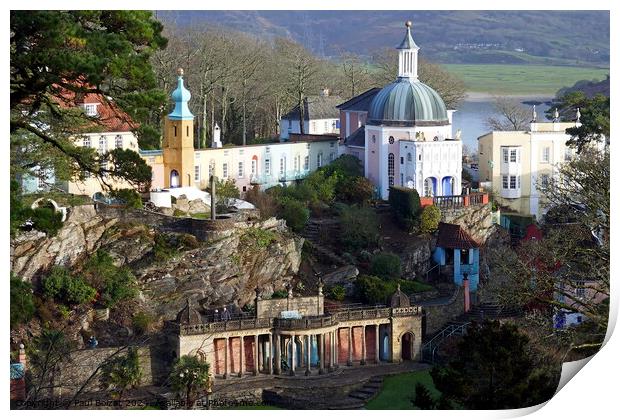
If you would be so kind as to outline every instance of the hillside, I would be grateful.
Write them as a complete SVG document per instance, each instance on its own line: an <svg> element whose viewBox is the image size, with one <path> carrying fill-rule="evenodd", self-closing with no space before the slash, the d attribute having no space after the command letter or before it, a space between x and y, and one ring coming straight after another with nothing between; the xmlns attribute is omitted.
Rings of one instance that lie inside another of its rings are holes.
<svg viewBox="0 0 620 420"><path fill-rule="evenodd" d="M156 16L167 25L231 28L254 34L260 37L288 37L298 41L317 54L325 56L336 56L343 50L367 55L378 49L396 45L402 36L402 22L407 19L412 19L415 40L421 47L421 54L432 61L456 64L545 64L549 65L608 66L610 50L609 44L610 30L609 12L605 11L159 11Z"/></svg>

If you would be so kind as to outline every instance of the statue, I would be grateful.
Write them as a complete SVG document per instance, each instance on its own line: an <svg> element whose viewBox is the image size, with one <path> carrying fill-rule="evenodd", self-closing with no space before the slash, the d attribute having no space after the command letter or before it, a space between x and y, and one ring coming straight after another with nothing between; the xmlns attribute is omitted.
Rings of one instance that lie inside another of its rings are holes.
<svg viewBox="0 0 620 420"><path fill-rule="evenodd" d="M461 140L461 137L462 133L461 129L459 129L456 131L455 138L457 140Z"/></svg>

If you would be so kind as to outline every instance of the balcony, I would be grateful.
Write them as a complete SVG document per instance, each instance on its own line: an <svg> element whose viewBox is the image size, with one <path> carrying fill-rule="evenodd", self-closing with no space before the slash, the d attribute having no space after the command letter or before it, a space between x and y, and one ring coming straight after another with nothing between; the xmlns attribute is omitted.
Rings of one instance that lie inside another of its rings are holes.
<svg viewBox="0 0 620 420"><path fill-rule="evenodd" d="M298 171L288 171L284 173L279 172L274 174L264 175L254 175L254 174L250 176L250 183L254 185L262 185L275 184L279 182L286 182L303 179L307 177L311 172L308 170L300 170Z"/></svg>

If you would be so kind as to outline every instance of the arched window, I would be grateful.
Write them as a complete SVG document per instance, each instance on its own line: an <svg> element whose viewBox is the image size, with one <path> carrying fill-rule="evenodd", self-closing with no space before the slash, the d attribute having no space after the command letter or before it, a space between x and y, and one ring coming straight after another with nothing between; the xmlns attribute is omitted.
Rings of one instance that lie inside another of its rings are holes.
<svg viewBox="0 0 620 420"><path fill-rule="evenodd" d="M407 161L410 162L412 161L412 157L411 153L407 153Z"/></svg>
<svg viewBox="0 0 620 420"><path fill-rule="evenodd" d="M252 175L256 175L257 173L257 168L258 158L255 154L252 158L251 165L251 173Z"/></svg>
<svg viewBox="0 0 620 420"><path fill-rule="evenodd" d="M90 137L87 136L83 138L83 147L86 147L90 148L91 146L91 144Z"/></svg>
<svg viewBox="0 0 620 420"><path fill-rule="evenodd" d="M388 158L388 180L389 186L393 186L394 184L394 155L393 153L389 153Z"/></svg>
<svg viewBox="0 0 620 420"><path fill-rule="evenodd" d="M433 178L430 177L425 179L424 184L424 196L429 197L433 197L435 192L434 187L434 182Z"/></svg>
<svg viewBox="0 0 620 420"><path fill-rule="evenodd" d="M117 135L115 138L115 148L122 148L123 146L123 140L121 135Z"/></svg>
<svg viewBox="0 0 620 420"><path fill-rule="evenodd" d="M317 156L317 168L323 167L322 166L322 161L323 155L321 151Z"/></svg>

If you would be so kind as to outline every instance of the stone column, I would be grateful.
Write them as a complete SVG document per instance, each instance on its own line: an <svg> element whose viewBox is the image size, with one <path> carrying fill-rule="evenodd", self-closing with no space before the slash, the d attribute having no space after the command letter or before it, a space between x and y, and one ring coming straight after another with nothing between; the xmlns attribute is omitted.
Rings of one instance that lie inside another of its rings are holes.
<svg viewBox="0 0 620 420"><path fill-rule="evenodd" d="M339 364L339 329L338 327L335 331L335 336L334 343L335 349L334 354L335 368L338 368Z"/></svg>
<svg viewBox="0 0 620 420"><path fill-rule="evenodd" d="M258 336L256 333L254 336L254 369L253 373L255 376L258 375L259 369L259 347Z"/></svg>
<svg viewBox="0 0 620 420"><path fill-rule="evenodd" d="M379 364L380 358L380 343L379 328L379 324L376 324L375 327L375 363Z"/></svg>
<svg viewBox="0 0 620 420"><path fill-rule="evenodd" d="M271 376L274 372L273 371L273 361L274 345L274 341L273 337L270 333L269 336L269 358L268 356L269 367L268 371Z"/></svg>
<svg viewBox="0 0 620 420"><path fill-rule="evenodd" d="M325 333L324 335L323 333L318 335L318 349L320 361L319 368L319 374L324 374L325 372Z"/></svg>
<svg viewBox="0 0 620 420"><path fill-rule="evenodd" d="M312 340L312 336L308 334L306 337L307 346L306 349L306 367L305 376L309 376L311 372L310 368L311 366L311 352L312 354L311 348Z"/></svg>
<svg viewBox="0 0 620 420"><path fill-rule="evenodd" d="M366 327L364 324L362 327L362 354L361 358L360 365L365 365L366 363L366 346L365 331Z"/></svg>
<svg viewBox="0 0 620 420"><path fill-rule="evenodd" d="M349 327L348 330L348 353L347 366L352 366L352 360L353 362L352 355L352 331L353 327Z"/></svg>
<svg viewBox="0 0 620 420"><path fill-rule="evenodd" d="M244 344L244 336L240 335L240 365L238 377L242 377L243 374L245 370L245 363Z"/></svg>
<svg viewBox="0 0 620 420"><path fill-rule="evenodd" d="M229 367L228 356L228 351L229 341L228 337L225 337L224 341L225 345L224 358L225 365L224 374L223 378L226 379L228 378Z"/></svg>
<svg viewBox="0 0 620 420"><path fill-rule="evenodd" d="M275 356L275 374L279 375L280 373L281 375L281 336L278 334L274 333L275 339L275 344L274 348Z"/></svg>
<svg viewBox="0 0 620 420"><path fill-rule="evenodd" d="M295 375L296 349L295 340L295 336L293 333L291 336L291 358L290 375L293 376Z"/></svg>

